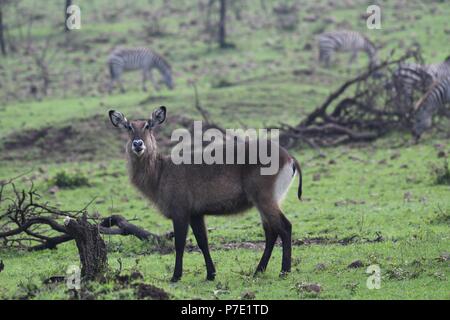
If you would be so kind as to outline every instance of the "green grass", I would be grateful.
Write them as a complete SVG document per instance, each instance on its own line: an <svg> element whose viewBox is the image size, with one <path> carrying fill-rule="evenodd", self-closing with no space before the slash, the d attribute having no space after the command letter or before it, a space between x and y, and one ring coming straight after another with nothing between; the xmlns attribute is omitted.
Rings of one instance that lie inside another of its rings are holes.
<svg viewBox="0 0 450 320"><path fill-rule="evenodd" d="M159 105L167 105L169 118L179 116L201 119L194 107L193 90L188 81L197 80L201 103L216 121L226 128L273 126L285 122L293 125L324 100L329 93L349 77L345 68L346 56L338 56L343 65L326 70L316 64L316 50L304 50L305 43L313 44L314 31L323 27L327 30L337 27L324 25L322 20L309 23L302 20L296 32L280 32L273 27L273 15L262 11L258 1L245 6L246 19L230 23L229 39L237 48L222 51L198 38L202 21L192 1L176 1L178 10L165 11L162 20L168 35L163 37L145 38L140 34L145 22L135 19L135 12L161 7L163 2L138 1L124 9L113 23L103 17L121 6L98 0L82 4L83 29L73 34L73 44L89 43L89 51L71 50L58 57L52 66L58 74L66 63L69 70L76 70L75 60L80 58L87 85L83 95L72 82L64 95L60 77L55 76L52 93L39 102L25 95L26 77L36 72L24 62L30 59L19 54L8 56L1 68L6 75L16 74L19 82L7 77L0 96L0 181L27 172L45 201L65 209L80 209L95 198L88 210L105 216L115 213L138 219L134 222L154 233L162 234L171 230L171 222L165 219L129 184L123 154L124 137L114 133L106 116L109 109L121 110L128 118L147 117ZM266 273L256 278L251 276L262 254L260 242L265 238L256 209L233 217L208 217L209 237L218 277L214 282L206 282L203 258L199 252L185 252L185 277L177 284L169 284L175 255L150 253L151 245L130 237L106 236L111 273L119 268L118 258L122 261L124 272L137 268L144 276L144 281L164 289L174 298L239 299L247 292L253 292L257 299L450 299L448 254L450 246L450 186L436 183L435 167L443 167L439 152L450 152L450 140L427 134L421 144L392 147L409 138L408 133L395 133L367 146L345 146L323 150L325 159L309 148L292 150L304 170L304 199L299 203L294 186L289 192L282 209L293 225L293 271L285 278L279 278L281 248L277 245ZM355 6L318 7L328 2L307 3L299 13L301 17L317 12L365 33L376 41L385 44L380 55L385 58L394 47L400 55L399 40L406 46L416 41L422 44L426 62L443 60L449 53L443 43L448 43L448 5L437 2L424 8L413 0L403 9L395 9L395 2L384 5L383 30L368 31L359 15L365 11L366 3L359 0ZM28 252L0 247L0 258L6 266L0 274L0 298L17 298L32 290L34 299L66 299L70 296L64 285L44 286L42 280L54 275L64 275L68 266L79 263L74 243L67 243L52 251ZM126 45L148 45L167 55L176 73L176 90L145 93L140 92L140 74L126 74L127 94L106 95L91 82L93 73L104 72L99 81L106 81L104 58L113 45L122 44L126 38ZM118 288L110 281L90 286L98 299L135 299L133 288ZM55 1L42 11L50 20L37 22L32 32L36 39L44 39L58 22L61 1ZM88 177L89 185L50 192L60 171L72 176ZM5 146L19 136L25 142L32 131L49 127L54 131L24 149ZM368 290L366 267L375 263L381 267L381 290ZM53 148L44 147L67 126L75 133ZM299 289L303 284L320 284L321 292L317 294ZM363 267L354 269L346 267L355 260L363 261ZM316 238L325 239L322 244L300 244ZM250 22L260 22L267 16L268 25L254 27ZM362 55L353 72L368 62ZM108 36L108 44L94 42L100 36ZM19 99L9 98L8 92L22 93ZM160 134L169 136L176 123ZM237 244L257 243L257 249ZM354 239L346 245L338 244L343 239ZM305 75L297 70L312 70L312 75ZM198 20L184 29L180 24ZM228 83L226 87L217 87L217 83ZM189 243L196 243L190 232ZM18 185L25 186L28 182L20 180ZM381 235L382 241L370 242ZM433 7L438 9L432 14L428 14ZM32 3L23 0L24 7Z"/></svg>
<svg viewBox="0 0 450 320"><path fill-rule="evenodd" d="M439 257L447 252L450 245L448 215L440 210L449 210L450 204L447 195L450 190L448 186L435 185L428 165L421 165L437 161L433 147L415 146L400 151L387 149L345 149L329 151L327 159L305 161L313 155L311 150L294 154L304 165L304 202L297 201L293 187L283 206L284 211L293 224L293 240L319 237L339 240L356 235L355 242L348 245L318 244L293 246L293 272L285 279L278 279L281 257L281 247L276 247L267 274L253 280L252 273L262 253L260 249L219 249L228 243L259 242L264 239L256 210L234 217L207 217L213 254L219 276L214 283L205 282L203 259L200 253L185 253L185 276L179 284L172 285L168 283L172 269L173 255L148 254L148 245L131 238L104 237L110 249L109 259L111 268L118 269L118 257L122 260L125 269L131 268L139 258L139 268L148 282L165 289L176 298L213 298L219 284L226 284L227 290L217 292L218 298L238 298L246 291L254 292L257 298L281 299L312 298L378 299L393 298L430 298L447 299L450 287L448 262L440 261ZM115 160L104 166L91 163L48 165L48 172L36 177L37 186L52 203L59 203L63 209L80 208L96 196L90 210L104 214L119 213L131 218L138 217L138 224L153 232L162 234L171 229L171 222L164 219L139 196L127 183L124 160ZM5 297L16 295L19 281L40 282L51 275L62 274L68 266L77 262L77 253L73 244L65 244L55 251L32 253L5 251L2 255L5 265L0 284ZM91 187L61 190L53 196L45 192L50 186L44 177L72 167L90 178ZM372 263L380 265L382 272L382 286L380 290L367 290L365 268ZM316 297L295 290L298 283L319 283L323 289ZM57 290L41 288L36 298L66 298L65 288L62 284ZM132 291L127 293L111 290L99 298L132 298ZM353 260L362 260L366 266L356 270L346 268ZM378 243L366 243L364 239L374 240L379 233L384 240ZM2 168L1 177L10 176L14 171ZM399 277L388 276L398 269L403 270ZM316 264L323 264L327 267L322 271L315 270ZM312 176L321 173L320 181L313 181ZM329 166L329 159L336 159L336 164ZM188 241L195 243L191 233ZM409 168L399 169L406 164Z"/></svg>

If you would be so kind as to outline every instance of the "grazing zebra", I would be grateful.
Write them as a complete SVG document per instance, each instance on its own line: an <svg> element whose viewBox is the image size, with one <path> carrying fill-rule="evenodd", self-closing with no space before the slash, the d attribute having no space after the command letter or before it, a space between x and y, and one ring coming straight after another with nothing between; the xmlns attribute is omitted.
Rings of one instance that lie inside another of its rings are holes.
<svg viewBox="0 0 450 320"><path fill-rule="evenodd" d="M159 87L153 76L152 71L153 67L157 69L163 77L164 82L169 89L173 89L174 85L173 84L171 67L167 61L162 56L147 48L120 48L113 51L108 58L108 63L111 79L109 86L109 92L111 92L116 81L120 83L121 92L125 92L121 78L122 73L127 71L142 70L143 75L142 78L142 89L147 92L146 84L146 80L150 79L155 89L159 91Z"/></svg>
<svg viewBox="0 0 450 320"><path fill-rule="evenodd" d="M450 76L450 56L449 56L443 61L444 62L427 65L425 67L426 71L436 80L439 80L447 77Z"/></svg>
<svg viewBox="0 0 450 320"><path fill-rule="evenodd" d="M399 101L399 105L404 111L408 110L413 103L414 102L414 98L413 94L415 90L419 90L424 93L433 83L434 79L432 75L427 71L426 67L416 63L401 63L398 68L394 71L393 76L393 82L396 94Z"/></svg>
<svg viewBox="0 0 450 320"><path fill-rule="evenodd" d="M415 90L425 91L432 85L434 81L438 81L449 76L450 76L450 56L443 62L426 65L422 65L414 63L403 63L395 70L393 75L394 85L399 98L405 107L412 105L414 99L413 94Z"/></svg>
<svg viewBox="0 0 450 320"><path fill-rule="evenodd" d="M445 104L450 102L450 76L449 76L439 81L436 81L423 97L419 100L415 107L415 114L414 119L413 128L412 132L416 139L419 139L423 132L427 130L431 127L432 123L432 118L435 113L441 108L443 108Z"/></svg>
<svg viewBox="0 0 450 320"><path fill-rule="evenodd" d="M370 40L358 32L344 30L342 31L336 31L324 33L318 36L319 54L319 58L320 62L325 64L326 68L330 66L331 56L336 52L352 52L349 64L353 63L360 51L364 51L368 55L370 62L370 67L374 67L379 64L376 47Z"/></svg>

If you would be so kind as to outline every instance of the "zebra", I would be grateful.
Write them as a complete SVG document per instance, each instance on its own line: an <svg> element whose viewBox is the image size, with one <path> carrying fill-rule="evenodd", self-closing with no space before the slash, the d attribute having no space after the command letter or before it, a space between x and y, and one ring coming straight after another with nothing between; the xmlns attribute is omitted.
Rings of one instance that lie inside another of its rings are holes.
<svg viewBox="0 0 450 320"><path fill-rule="evenodd" d="M450 76L450 55L444 62L425 65L414 63L401 63L398 68L394 71L393 76L394 86L401 102L400 104L406 107L412 105L414 99L413 94L415 90L419 90L424 93L434 82Z"/></svg>
<svg viewBox="0 0 450 320"><path fill-rule="evenodd" d="M436 80L439 80L447 77L450 76L450 56L448 56L443 62L431 64L425 66L426 71Z"/></svg>
<svg viewBox="0 0 450 320"><path fill-rule="evenodd" d="M450 102L450 75L445 78L435 82L431 87L425 94L417 103L414 109L415 109L414 121L412 131L413 135L416 139L420 138L424 131L428 130L432 125L432 118L435 113L441 108L443 108L445 104Z"/></svg>
<svg viewBox="0 0 450 320"><path fill-rule="evenodd" d="M398 105L402 110L407 111L414 102L414 98L413 94L415 90L419 90L423 93L432 85L435 80L432 75L427 70L426 66L415 63L401 63L397 69L393 73L393 83L399 104Z"/></svg>
<svg viewBox="0 0 450 320"><path fill-rule="evenodd" d="M142 48L119 48L112 51L107 60L109 68L111 79L108 90L111 93L114 83L117 81L120 85L121 92L125 92L121 78L122 73L127 71L142 70L142 90L147 92L146 81L149 78L157 92L159 87L153 76L152 71L153 67L157 69L163 77L164 82L171 91L174 87L172 76L172 72L170 64L160 55L150 49L140 47Z"/></svg>
<svg viewBox="0 0 450 320"><path fill-rule="evenodd" d="M368 55L370 63L370 68L376 67L379 63L377 50L374 44L366 37L360 33L355 31L341 30L343 31L335 31L323 33L318 36L319 56L319 61L329 68L331 57L335 52L352 52L349 64L353 63L360 51L364 51Z"/></svg>

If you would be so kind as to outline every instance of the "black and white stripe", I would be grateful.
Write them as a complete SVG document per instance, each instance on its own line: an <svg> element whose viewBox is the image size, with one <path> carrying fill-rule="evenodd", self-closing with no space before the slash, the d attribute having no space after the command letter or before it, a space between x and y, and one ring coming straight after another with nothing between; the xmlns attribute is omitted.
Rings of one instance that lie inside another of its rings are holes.
<svg viewBox="0 0 450 320"><path fill-rule="evenodd" d="M403 63L393 72L393 81L397 98L401 100L399 105L406 109L411 107L414 101L414 92L418 91L422 93L426 91L432 84L434 80L433 76L427 71L426 67L416 63Z"/></svg>
<svg viewBox="0 0 450 320"><path fill-rule="evenodd" d="M119 82L122 92L124 91L123 84L121 78L123 72L138 70L142 70L142 87L145 92L146 90L146 80L149 78L156 90L159 90L158 85L153 77L152 69L156 68L163 77L164 82L169 89L173 89L173 84L171 67L167 61L162 56L147 48L120 48L114 50L108 57L108 63L111 79L109 90L111 92L115 81Z"/></svg>
<svg viewBox="0 0 450 320"><path fill-rule="evenodd" d="M413 134L418 138L428 129L432 126L432 117L439 109L443 109L446 104L450 102L450 76L447 77L435 82L422 98L418 102L415 107L415 112L413 128Z"/></svg>
<svg viewBox="0 0 450 320"><path fill-rule="evenodd" d="M414 91L424 92L435 82L450 76L450 56L444 62L425 65L414 63L402 63L395 71L393 75L394 85L399 98L403 99L401 103L407 107L412 105L414 97Z"/></svg>
<svg viewBox="0 0 450 320"><path fill-rule="evenodd" d="M438 63L430 64L425 66L426 71L432 76L434 80L439 80L450 76L450 56L448 56L445 61Z"/></svg>
<svg viewBox="0 0 450 320"><path fill-rule="evenodd" d="M350 64L356 59L359 52L362 51L368 55L370 62L370 66L373 67L378 64L377 50L371 41L363 35L355 31L341 30L343 31L336 31L324 33L318 36L319 54L319 60L328 67L332 57L335 52L353 52L349 62Z"/></svg>

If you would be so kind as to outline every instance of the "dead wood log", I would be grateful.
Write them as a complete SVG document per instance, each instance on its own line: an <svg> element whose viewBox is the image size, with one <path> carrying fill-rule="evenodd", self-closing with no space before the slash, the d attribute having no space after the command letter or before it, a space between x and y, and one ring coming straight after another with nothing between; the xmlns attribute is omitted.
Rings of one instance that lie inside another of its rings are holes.
<svg viewBox="0 0 450 320"><path fill-rule="evenodd" d="M324 102L310 113L294 127L283 123L278 128L280 132L280 144L288 149L295 146L301 141L316 149L322 147L334 146L345 143L374 141L393 129L404 129L409 130L411 126L412 107L407 113L403 107L398 105L397 93L395 87L392 83L394 72L399 65L409 59L421 60L420 48L412 48L399 58L395 59L388 58L375 67L369 69L342 84L326 98Z"/></svg>
<svg viewBox="0 0 450 320"><path fill-rule="evenodd" d="M101 219L99 223L98 218L90 217L87 213L87 208L89 204L79 211L63 211L51 206L46 203L40 202L40 196L36 191L32 183L29 190L18 190L13 182L17 177L0 183L0 239L5 246L16 246L32 251L48 249L55 249L58 245L75 239L73 235L62 222L62 219L77 219L84 215L98 230L99 234L118 235L126 236L132 235L141 240L155 240L159 243L166 236L160 236L152 233L131 223L121 215L115 215Z"/></svg>
<svg viewBox="0 0 450 320"><path fill-rule="evenodd" d="M67 234L74 238L78 249L81 265L81 276L86 280L91 280L100 279L106 270L108 265L107 260L107 254L106 245L101 237L97 226L88 222L86 214L80 218L76 219L68 219L66 223Z"/></svg>
<svg viewBox="0 0 450 320"><path fill-rule="evenodd" d="M151 233L135 225L128 222L123 216L117 215L113 215L103 219L101 223L99 224L100 228L100 233L107 234L132 235L136 236L139 240L159 239L158 235ZM115 226L118 228L111 228Z"/></svg>

